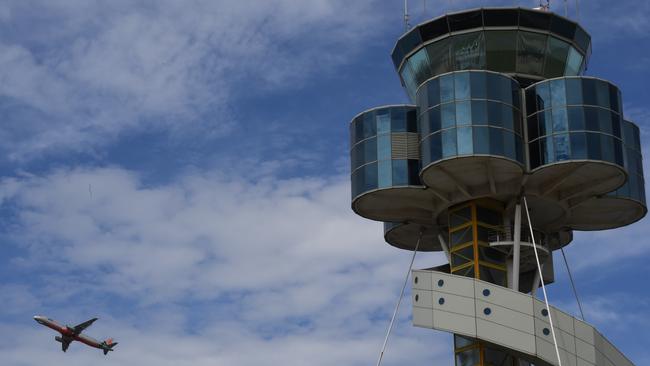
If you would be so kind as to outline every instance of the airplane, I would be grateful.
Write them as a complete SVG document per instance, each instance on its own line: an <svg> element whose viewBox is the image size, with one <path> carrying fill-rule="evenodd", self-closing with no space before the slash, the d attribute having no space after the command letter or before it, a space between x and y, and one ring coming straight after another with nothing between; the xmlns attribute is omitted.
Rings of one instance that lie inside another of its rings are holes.
<svg viewBox="0 0 650 366"><path fill-rule="evenodd" d="M56 336L55 340L61 343L62 351L66 352L69 346L72 341L79 341L89 346L103 350L104 356L115 347L118 343L113 341L111 338L101 342L91 337L81 334L83 330L84 330L95 322L99 318L93 318L87 321L73 327L61 325L54 320L46 317L36 315L33 319L40 324L50 328L59 332L62 336Z"/></svg>

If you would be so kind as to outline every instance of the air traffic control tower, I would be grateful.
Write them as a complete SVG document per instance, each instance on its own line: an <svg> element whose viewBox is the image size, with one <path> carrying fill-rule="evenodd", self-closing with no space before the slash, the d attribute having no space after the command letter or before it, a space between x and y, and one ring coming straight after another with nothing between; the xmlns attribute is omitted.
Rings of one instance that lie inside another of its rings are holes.
<svg viewBox="0 0 650 366"><path fill-rule="evenodd" d="M454 333L455 366L495 365L506 366L625 366L633 364L592 326L536 298L538 286L554 282L552 252L571 243L574 230L604 230L625 226L640 220L647 213L638 126L625 119L620 89L611 82L583 75L591 53L590 37L578 23L549 12L520 8L482 8L444 15L412 28L397 41L391 56L411 104L376 107L356 115L350 123L352 208L361 217L384 222L385 241L404 250L443 251L449 263L435 268L411 271L413 325Z"/></svg>

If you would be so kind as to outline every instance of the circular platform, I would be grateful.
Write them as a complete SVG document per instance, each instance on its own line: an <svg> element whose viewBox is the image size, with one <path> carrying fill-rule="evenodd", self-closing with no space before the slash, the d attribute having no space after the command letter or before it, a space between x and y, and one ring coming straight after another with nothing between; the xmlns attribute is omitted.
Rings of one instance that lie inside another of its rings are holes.
<svg viewBox="0 0 650 366"><path fill-rule="evenodd" d="M408 250L414 250L417 242L420 236L422 230L422 239L417 251L431 252L429 251L442 251L439 241L437 236L439 232L438 228L431 225L425 225L414 223L404 223L384 222L384 237L386 242L391 245L398 248Z"/></svg>

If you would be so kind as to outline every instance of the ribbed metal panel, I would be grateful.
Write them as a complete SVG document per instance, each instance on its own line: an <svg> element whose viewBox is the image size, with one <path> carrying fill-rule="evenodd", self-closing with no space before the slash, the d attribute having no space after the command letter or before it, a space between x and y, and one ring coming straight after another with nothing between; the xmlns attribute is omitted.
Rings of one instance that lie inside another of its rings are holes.
<svg viewBox="0 0 650 366"><path fill-rule="evenodd" d="M408 144L407 133L393 133L391 136L392 159L407 159L408 153Z"/></svg>

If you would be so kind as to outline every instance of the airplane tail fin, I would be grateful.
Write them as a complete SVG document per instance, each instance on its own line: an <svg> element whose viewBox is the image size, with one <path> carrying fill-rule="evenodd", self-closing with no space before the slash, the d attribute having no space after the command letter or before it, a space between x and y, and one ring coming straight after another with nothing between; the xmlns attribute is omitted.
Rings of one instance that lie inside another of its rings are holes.
<svg viewBox="0 0 650 366"><path fill-rule="evenodd" d="M113 347L114 347L119 343L117 342L113 342L113 340L114 339L110 338L103 342L102 343L103 347L102 347L104 355L108 355L106 354L110 351L113 351Z"/></svg>

